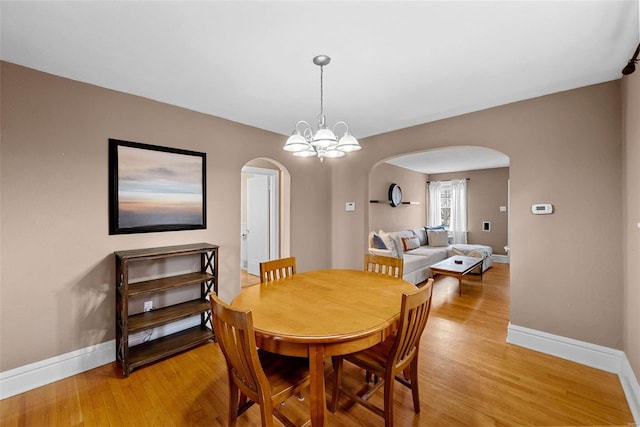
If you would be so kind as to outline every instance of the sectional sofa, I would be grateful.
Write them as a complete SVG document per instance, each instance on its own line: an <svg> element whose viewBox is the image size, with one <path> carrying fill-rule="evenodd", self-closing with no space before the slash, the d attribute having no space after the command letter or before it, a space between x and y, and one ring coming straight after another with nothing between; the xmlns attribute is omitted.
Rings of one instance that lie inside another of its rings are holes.
<svg viewBox="0 0 640 427"><path fill-rule="evenodd" d="M424 228L420 229L386 232L382 230L369 233L369 253L374 254L394 257L403 259L403 278L416 285L425 281L430 277L430 266L453 255L462 255L483 258L483 272L492 266L492 248L489 246L469 244L449 244L448 232L440 229L428 230Z"/></svg>

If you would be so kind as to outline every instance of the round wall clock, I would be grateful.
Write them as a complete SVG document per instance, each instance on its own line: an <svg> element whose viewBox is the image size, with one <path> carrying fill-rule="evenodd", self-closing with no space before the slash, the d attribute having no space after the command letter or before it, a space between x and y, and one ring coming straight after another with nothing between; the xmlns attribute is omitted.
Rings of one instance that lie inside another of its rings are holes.
<svg viewBox="0 0 640 427"><path fill-rule="evenodd" d="M402 192L401 187L394 183L392 183L389 188L389 198L390 204L392 207L396 207L401 204L402 200Z"/></svg>

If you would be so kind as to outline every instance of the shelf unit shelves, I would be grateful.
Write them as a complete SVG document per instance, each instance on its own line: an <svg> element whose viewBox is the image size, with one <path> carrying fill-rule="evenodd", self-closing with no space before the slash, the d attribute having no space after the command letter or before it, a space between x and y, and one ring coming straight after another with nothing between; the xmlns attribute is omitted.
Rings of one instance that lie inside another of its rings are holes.
<svg viewBox="0 0 640 427"><path fill-rule="evenodd" d="M218 293L218 246L206 243L120 251L115 251L116 277L116 358L121 364L124 378L128 376L132 370L204 343L214 338L211 322L210 304L206 296L211 292ZM200 271L133 283L129 283L129 268L131 263L140 261L159 260L175 257L191 256L200 255ZM129 298L144 295L152 296L166 291L196 284L200 284L200 297L168 306L162 307L146 312L129 314ZM133 346L129 346L129 334L159 327L200 314L200 325Z"/></svg>

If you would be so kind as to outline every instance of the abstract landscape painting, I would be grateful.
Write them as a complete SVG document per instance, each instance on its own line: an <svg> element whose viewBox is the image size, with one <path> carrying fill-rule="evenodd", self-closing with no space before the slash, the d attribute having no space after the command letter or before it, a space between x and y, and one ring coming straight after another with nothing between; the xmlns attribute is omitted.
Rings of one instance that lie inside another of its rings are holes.
<svg viewBox="0 0 640 427"><path fill-rule="evenodd" d="M168 231L206 228L205 201L205 153L161 147L115 140L110 140L111 182L112 189L110 234L162 231Z"/></svg>

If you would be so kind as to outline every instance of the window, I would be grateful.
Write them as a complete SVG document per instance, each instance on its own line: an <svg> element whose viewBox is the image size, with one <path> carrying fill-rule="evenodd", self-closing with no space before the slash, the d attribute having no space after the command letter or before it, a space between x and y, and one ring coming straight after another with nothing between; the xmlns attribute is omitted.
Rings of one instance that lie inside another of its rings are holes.
<svg viewBox="0 0 640 427"><path fill-rule="evenodd" d="M433 226L444 225L452 239L453 243L467 243L466 235L467 233L467 212L466 179L457 179L450 181L433 181L429 183L428 225Z"/></svg>
<svg viewBox="0 0 640 427"><path fill-rule="evenodd" d="M440 224L444 224L446 229L449 230L451 221L452 194L452 187L450 182L444 182L441 186L439 191L440 197Z"/></svg>

